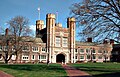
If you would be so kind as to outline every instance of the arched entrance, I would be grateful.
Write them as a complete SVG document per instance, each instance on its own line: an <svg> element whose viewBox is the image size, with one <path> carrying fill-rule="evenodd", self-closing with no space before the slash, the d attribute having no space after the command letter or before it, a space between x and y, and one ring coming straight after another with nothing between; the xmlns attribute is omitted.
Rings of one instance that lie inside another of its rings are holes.
<svg viewBox="0 0 120 77"><path fill-rule="evenodd" d="M58 63L61 62L59 63L64 62L65 62L65 56L62 54L58 54L56 57L56 62Z"/></svg>

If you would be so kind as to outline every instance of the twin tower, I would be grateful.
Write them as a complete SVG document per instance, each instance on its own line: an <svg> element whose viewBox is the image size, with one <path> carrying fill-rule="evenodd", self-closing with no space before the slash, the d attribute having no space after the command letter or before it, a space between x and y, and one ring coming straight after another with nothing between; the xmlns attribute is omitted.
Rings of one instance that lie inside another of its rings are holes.
<svg viewBox="0 0 120 77"><path fill-rule="evenodd" d="M55 14L50 14L52 13L46 15L46 29L44 26L44 21L40 20L37 20L36 23L36 37L38 38L42 38L43 42L46 43L46 49L48 53L48 58L47 58L50 62L55 63L56 63L57 59L57 55L59 54L63 54L65 56L65 60L63 61L68 62L74 63L72 62L74 62L75 54L74 55L75 51L75 30L76 26L75 22L75 18L71 17L72 18L67 18L67 28L62 28L62 24L58 23L56 23L56 21ZM65 45L66 44L68 45Z"/></svg>

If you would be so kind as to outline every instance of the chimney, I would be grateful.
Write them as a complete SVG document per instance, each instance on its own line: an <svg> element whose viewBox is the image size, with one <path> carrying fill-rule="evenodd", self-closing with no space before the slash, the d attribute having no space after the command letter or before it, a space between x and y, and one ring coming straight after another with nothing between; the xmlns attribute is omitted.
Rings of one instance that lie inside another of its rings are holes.
<svg viewBox="0 0 120 77"><path fill-rule="evenodd" d="M87 38L87 42L92 42L92 38Z"/></svg>
<svg viewBox="0 0 120 77"><path fill-rule="evenodd" d="M114 40L112 39L110 39L110 44L114 45L112 44L114 44Z"/></svg>
<svg viewBox="0 0 120 77"><path fill-rule="evenodd" d="M104 39L103 44L108 44L108 39Z"/></svg>
<svg viewBox="0 0 120 77"><path fill-rule="evenodd" d="M7 27L5 31L5 36L8 36L8 33L9 29Z"/></svg>

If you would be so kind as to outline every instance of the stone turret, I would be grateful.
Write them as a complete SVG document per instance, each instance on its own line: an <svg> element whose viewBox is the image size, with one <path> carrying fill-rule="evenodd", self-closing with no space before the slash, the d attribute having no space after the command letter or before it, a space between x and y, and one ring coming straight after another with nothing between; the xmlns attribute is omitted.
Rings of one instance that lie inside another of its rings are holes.
<svg viewBox="0 0 120 77"><path fill-rule="evenodd" d="M70 39L69 37L70 46L69 44L71 58L70 61L71 59L71 63L74 63L75 55L75 29L76 25L75 22L75 18L71 17L72 18L67 18L67 28L69 28L69 35Z"/></svg>
<svg viewBox="0 0 120 77"><path fill-rule="evenodd" d="M50 14L52 13L46 15L46 20L47 34L47 51L49 54L48 58L49 56L49 60L52 64L52 62L54 58L52 55L53 55L54 47L53 49L54 45L55 41L54 42L55 38L54 39L55 35L55 14Z"/></svg>
<svg viewBox="0 0 120 77"><path fill-rule="evenodd" d="M41 30L44 28L44 21L40 20L37 20L36 23L36 37L39 37L40 31Z"/></svg>

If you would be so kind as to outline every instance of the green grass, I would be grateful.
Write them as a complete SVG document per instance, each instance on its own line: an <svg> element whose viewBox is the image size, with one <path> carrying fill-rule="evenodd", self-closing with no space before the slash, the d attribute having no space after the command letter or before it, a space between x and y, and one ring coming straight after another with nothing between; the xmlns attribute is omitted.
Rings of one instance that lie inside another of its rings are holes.
<svg viewBox="0 0 120 77"><path fill-rule="evenodd" d="M120 77L120 63L83 63L79 64L71 64L71 66L73 66L78 69L85 71L92 75L94 77Z"/></svg>
<svg viewBox="0 0 120 77"><path fill-rule="evenodd" d="M16 77L63 77L67 76L67 75L65 71L61 66L62 65L56 64L51 64L48 66L45 64L24 64L20 65L22 64L11 65L7 65L3 64L4 65L0 65L0 70L1 70Z"/></svg>

